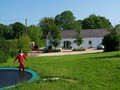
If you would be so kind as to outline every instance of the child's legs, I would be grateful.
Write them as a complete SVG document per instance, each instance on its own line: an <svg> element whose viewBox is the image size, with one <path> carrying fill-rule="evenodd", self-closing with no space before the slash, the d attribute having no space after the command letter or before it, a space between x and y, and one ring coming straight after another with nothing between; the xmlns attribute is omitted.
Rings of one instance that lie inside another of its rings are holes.
<svg viewBox="0 0 120 90"><path fill-rule="evenodd" d="M19 70L20 71L21 71L22 65L20 63Z"/></svg>
<svg viewBox="0 0 120 90"><path fill-rule="evenodd" d="M23 70L24 71L25 70L25 66L23 62L21 62L21 67Z"/></svg>

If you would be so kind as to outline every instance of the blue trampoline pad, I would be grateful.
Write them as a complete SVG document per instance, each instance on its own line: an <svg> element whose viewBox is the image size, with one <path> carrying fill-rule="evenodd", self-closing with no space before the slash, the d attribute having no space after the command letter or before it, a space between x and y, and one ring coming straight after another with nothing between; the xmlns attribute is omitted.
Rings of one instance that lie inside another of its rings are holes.
<svg viewBox="0 0 120 90"><path fill-rule="evenodd" d="M25 71L19 71L18 68L0 68L0 89L8 88L17 86L17 85L22 83L23 82L31 82L35 80L39 79L39 75L34 71L33 70L25 69Z"/></svg>

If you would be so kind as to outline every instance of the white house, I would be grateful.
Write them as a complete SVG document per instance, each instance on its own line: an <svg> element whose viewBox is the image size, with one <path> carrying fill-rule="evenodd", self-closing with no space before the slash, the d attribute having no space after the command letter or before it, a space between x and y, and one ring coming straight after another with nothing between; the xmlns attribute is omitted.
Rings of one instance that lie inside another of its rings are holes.
<svg viewBox="0 0 120 90"><path fill-rule="evenodd" d="M102 29L85 29L81 31L81 36L83 37L83 41L82 45L79 46L82 48L88 48L92 47L95 48L100 44L102 43L102 40L105 35L109 33L108 30ZM59 48L66 49L77 49L78 47L76 44L76 39L75 38L76 32L73 30L65 30L61 31L61 33L62 37L61 42L59 46ZM46 43L47 47L50 45L49 42L48 38L47 40L46 38Z"/></svg>

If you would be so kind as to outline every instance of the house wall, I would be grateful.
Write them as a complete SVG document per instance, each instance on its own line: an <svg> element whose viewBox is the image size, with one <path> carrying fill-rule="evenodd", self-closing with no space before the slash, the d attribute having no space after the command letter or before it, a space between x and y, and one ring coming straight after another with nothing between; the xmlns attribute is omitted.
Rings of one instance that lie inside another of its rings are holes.
<svg viewBox="0 0 120 90"><path fill-rule="evenodd" d="M98 37L94 38L83 38L83 44L79 46L83 48L87 48L91 47L96 48L100 43L101 45L103 37ZM62 48L64 45L64 41L70 41L71 43L71 45L72 49L77 48L78 48L78 47L74 41L76 40L73 38L63 38L61 41L60 45L58 47ZM46 40L46 44L48 48L49 45L49 40ZM92 44L89 44L89 41L92 41Z"/></svg>
<svg viewBox="0 0 120 90"><path fill-rule="evenodd" d="M99 37L95 38L84 38L83 41L84 41L82 45L81 46L81 47L86 48L92 47L95 48L100 44L102 43L102 41L103 37ZM92 41L92 44L89 44L89 41Z"/></svg>

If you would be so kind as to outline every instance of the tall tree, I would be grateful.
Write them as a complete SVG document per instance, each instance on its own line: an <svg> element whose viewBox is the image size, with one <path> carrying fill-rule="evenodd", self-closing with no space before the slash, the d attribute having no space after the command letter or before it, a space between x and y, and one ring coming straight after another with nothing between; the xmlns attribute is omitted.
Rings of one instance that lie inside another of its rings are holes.
<svg viewBox="0 0 120 90"><path fill-rule="evenodd" d="M77 23L78 24L80 25L76 25L77 27L76 28L76 32L77 34L75 35L76 43L77 47L78 45L78 50L79 48L79 47L83 42L83 38L80 36L81 30L82 29L80 24L81 24L78 20Z"/></svg>
<svg viewBox="0 0 120 90"><path fill-rule="evenodd" d="M43 33L43 37L45 40L48 34L51 30L53 26L56 26L55 21L53 18L49 17L45 17L41 20L40 21L39 25Z"/></svg>
<svg viewBox="0 0 120 90"><path fill-rule="evenodd" d="M42 32L38 26L32 25L28 27L28 34L31 40L32 41L34 41L38 46L42 35Z"/></svg>
<svg viewBox="0 0 120 90"><path fill-rule="evenodd" d="M19 22L15 22L15 23L10 25L11 28L13 32L13 38L19 38L24 32L25 34L25 29L26 31L25 26L24 24L23 26L23 24Z"/></svg>
<svg viewBox="0 0 120 90"><path fill-rule="evenodd" d="M120 24L117 24L114 28L115 31L119 33L120 31Z"/></svg>
<svg viewBox="0 0 120 90"><path fill-rule="evenodd" d="M76 35L75 40L76 38L76 44L78 47L79 49L79 46L83 43L83 39L80 35Z"/></svg>
<svg viewBox="0 0 120 90"><path fill-rule="evenodd" d="M30 49L30 37L26 35L23 34L23 35L19 37L18 41L19 45L18 43L18 48L24 50L25 54L27 55L27 54Z"/></svg>
<svg viewBox="0 0 120 90"><path fill-rule="evenodd" d="M82 26L80 21L78 20L79 21L75 21L75 28L74 28L79 35L82 29Z"/></svg>
<svg viewBox="0 0 120 90"><path fill-rule="evenodd" d="M6 39L11 39L11 35L12 37L11 33L12 34L10 27L6 25L2 24L0 24L0 36L4 37Z"/></svg>
<svg viewBox="0 0 120 90"><path fill-rule="evenodd" d="M112 26L110 21L109 20L102 16L98 16L94 14L91 14L89 17L85 18L82 22L82 28L85 29L99 29L103 28L106 29L110 29Z"/></svg>
<svg viewBox="0 0 120 90"><path fill-rule="evenodd" d="M50 45L55 47L56 50L56 48L60 43L61 38L61 34L60 30L57 26L53 26L52 28L51 26L51 31L49 33L47 38L49 41Z"/></svg>
<svg viewBox="0 0 120 90"><path fill-rule="evenodd" d="M60 14L56 15L55 20L56 24L58 25L60 29L65 30L71 30L75 28L75 17L74 17L72 12L70 11L65 11Z"/></svg>
<svg viewBox="0 0 120 90"><path fill-rule="evenodd" d="M46 39L47 38L50 42L51 45L55 47L57 47L59 45L61 37L61 34L59 33L61 33L59 28L56 24L54 19L49 17L47 17L43 18L40 22L39 25L43 33L43 37Z"/></svg>
<svg viewBox="0 0 120 90"><path fill-rule="evenodd" d="M116 33L117 34L118 33L119 35L120 31L120 24L115 25L117 26L110 28L112 29L109 29L110 32L115 34Z"/></svg>

